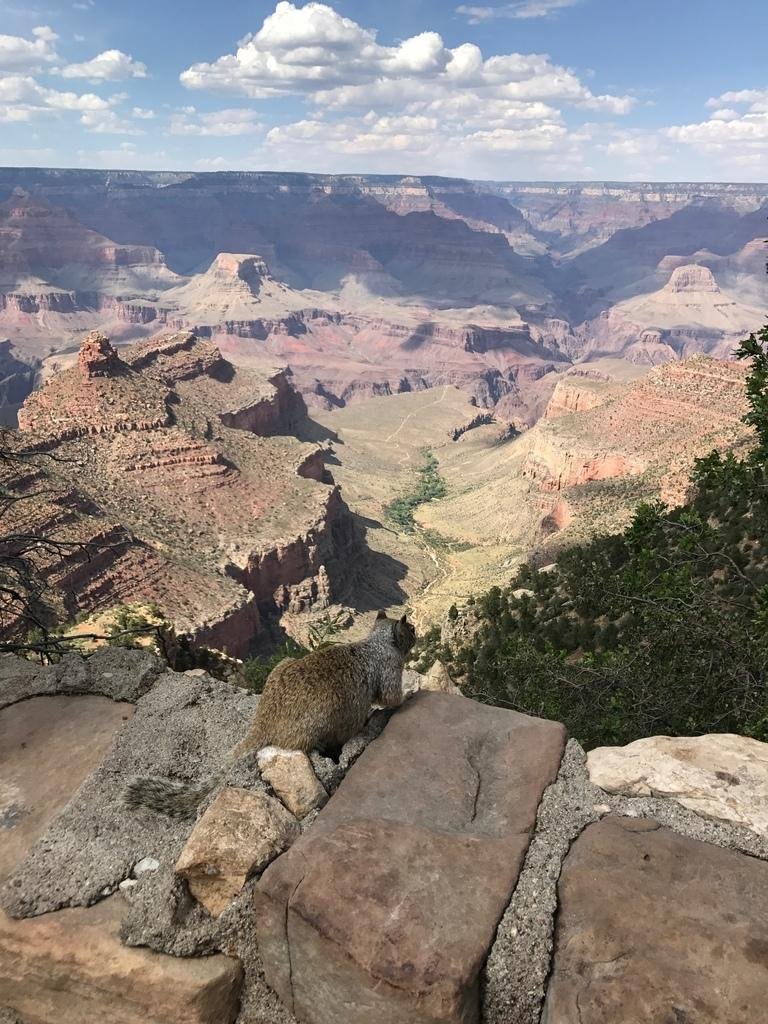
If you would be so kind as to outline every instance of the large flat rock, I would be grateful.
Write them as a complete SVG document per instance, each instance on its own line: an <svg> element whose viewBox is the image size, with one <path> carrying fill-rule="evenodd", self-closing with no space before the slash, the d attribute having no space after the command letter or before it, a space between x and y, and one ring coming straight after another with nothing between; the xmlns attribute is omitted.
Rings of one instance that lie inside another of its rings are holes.
<svg viewBox="0 0 768 1024"><path fill-rule="evenodd" d="M115 733L133 713L132 705L98 696L43 696L24 700L0 711L0 881L5 878L42 834L74 792L103 758Z"/></svg>
<svg viewBox="0 0 768 1024"><path fill-rule="evenodd" d="M609 818L588 827L573 846L564 863L560 880L553 969L541 1024L743 1024L768 1020L768 863L679 835L645 819Z"/></svg>
<svg viewBox="0 0 768 1024"><path fill-rule="evenodd" d="M768 744L748 737L731 734L711 734L695 737L677 737L657 736L640 739L621 747L603 747L592 750L587 757L591 782L610 793L631 796L669 797L701 815L746 826L763 838L768 838Z"/></svg>
<svg viewBox="0 0 768 1024"><path fill-rule="evenodd" d="M242 972L238 961L220 955L194 960L184 960L122 945L118 936L124 906L122 897L116 896L90 907L63 910L32 919L14 920L0 910L0 1009L11 1008L28 1024L222 1024L231 1024L237 1013ZM132 705L94 696L45 696L30 698L0 711L0 881L10 874L108 752L115 734L133 714Z"/></svg>
<svg viewBox="0 0 768 1024"><path fill-rule="evenodd" d="M239 961L221 955L187 960L123 946L118 938L123 899L117 895L90 908L74 908L16 922L0 912L0 1007L13 1007L27 1024L179 1024L231 1024L237 1014L242 976Z"/></svg>
<svg viewBox="0 0 768 1024"><path fill-rule="evenodd" d="M516 881L530 838L542 792L556 777L566 737L562 726L446 694L419 693L393 716L381 737L368 747L307 833L264 872L255 897L259 942L268 981L299 1019L314 1024L424 1024L437 1021L470 1024L478 1019L478 976Z"/></svg>

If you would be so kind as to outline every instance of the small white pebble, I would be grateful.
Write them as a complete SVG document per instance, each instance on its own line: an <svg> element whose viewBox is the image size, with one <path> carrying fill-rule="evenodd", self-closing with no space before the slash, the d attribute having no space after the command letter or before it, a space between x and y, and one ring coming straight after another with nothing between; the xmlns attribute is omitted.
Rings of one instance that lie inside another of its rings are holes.
<svg viewBox="0 0 768 1024"><path fill-rule="evenodd" d="M127 891L136 886L138 883L135 879L129 878L120 882L118 886L119 890L123 891Z"/></svg>
<svg viewBox="0 0 768 1024"><path fill-rule="evenodd" d="M160 867L159 861L151 857L145 857L134 865L132 874L135 876L148 872L155 871Z"/></svg>
<svg viewBox="0 0 768 1024"><path fill-rule="evenodd" d="M602 815L609 813L611 809L609 804L596 804L593 808L594 813Z"/></svg>

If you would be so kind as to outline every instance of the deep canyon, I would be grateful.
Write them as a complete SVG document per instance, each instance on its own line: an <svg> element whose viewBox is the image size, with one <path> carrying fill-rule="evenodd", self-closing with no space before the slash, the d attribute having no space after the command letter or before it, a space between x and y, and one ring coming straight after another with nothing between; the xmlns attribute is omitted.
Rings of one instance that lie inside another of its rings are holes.
<svg viewBox="0 0 768 1024"><path fill-rule="evenodd" d="M714 447L743 446L743 369L730 361L737 342L764 322L768 185L499 183L434 178L256 173L184 173L5 169L0 169L0 393L3 421L62 458L53 471L36 471L5 483L41 493L36 520L88 544L90 558L67 557L52 567L64 619L95 614L111 603L156 601L178 628L240 657L275 639L277 627L300 633L306 617L337 606L355 616L379 606L413 608L421 625L438 619L451 602L506 578L521 557L619 525L643 497L681 501L691 460ZM394 530L385 505L408 487L425 448L437 456L448 495L419 509L413 535Z"/></svg>

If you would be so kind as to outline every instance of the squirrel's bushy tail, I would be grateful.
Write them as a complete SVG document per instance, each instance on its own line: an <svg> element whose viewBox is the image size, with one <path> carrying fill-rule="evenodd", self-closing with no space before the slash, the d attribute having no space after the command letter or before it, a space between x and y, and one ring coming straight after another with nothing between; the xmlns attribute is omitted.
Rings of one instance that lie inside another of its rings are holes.
<svg viewBox="0 0 768 1024"><path fill-rule="evenodd" d="M218 784L219 779L213 779L197 785L192 785L156 777L135 777L127 784L124 794L124 802L129 808L136 809L142 807L172 817L189 817L194 813L200 803Z"/></svg>

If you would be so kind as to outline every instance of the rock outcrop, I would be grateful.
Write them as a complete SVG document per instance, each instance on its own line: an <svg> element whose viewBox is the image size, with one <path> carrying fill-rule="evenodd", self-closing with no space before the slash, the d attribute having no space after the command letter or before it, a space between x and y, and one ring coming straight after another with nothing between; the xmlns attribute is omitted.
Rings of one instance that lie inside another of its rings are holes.
<svg viewBox="0 0 768 1024"><path fill-rule="evenodd" d="M86 434L146 430L171 425L170 390L161 383L152 379L143 380L119 357L107 338L98 332L92 332L84 340L79 353L77 368L49 379L42 389L30 395L19 412L19 425L22 430L32 432L48 446Z"/></svg>
<svg viewBox="0 0 768 1024"><path fill-rule="evenodd" d="M394 717L382 738L366 750L309 831L263 874L255 896L259 942L268 981L298 1017L312 1024L338 1023L340 1006L355 1007L354 1018L367 1024L421 1021L469 1022L478 1019L480 966L520 870L542 792L557 772L565 736L559 725L487 708L450 694L416 696Z"/></svg>
<svg viewBox="0 0 768 1024"><path fill-rule="evenodd" d="M537 521L536 537L520 538L527 546L558 534L558 544L568 537L581 540L622 528L639 497L657 497L673 506L686 500L692 462L714 449L743 451L751 438L742 418L747 409L744 385L747 369L740 363L697 356L692 359L667 363L630 384L585 379L585 384L597 399L591 407L567 413L557 396L561 384L570 389L571 374L560 380L553 396L554 408L524 436L525 455L521 467L522 478L531 484L523 501ZM576 405L581 397L572 396Z"/></svg>
<svg viewBox="0 0 768 1024"><path fill-rule="evenodd" d="M702 815L741 824L768 839L768 744L746 737L729 734L713 734L696 737L651 737L638 740L623 747L605 747L592 750L587 758L591 780L607 792L631 796L660 796L676 800L682 805Z"/></svg>
<svg viewBox="0 0 768 1024"><path fill-rule="evenodd" d="M6 915L0 913L0 1018L32 1024L102 1022L118 1024L296 1024L296 1019L344 1024L478 1024L573 1024L627 1024L676 1018L711 1024L762 1020L764 1011L768 837L738 823L700 816L669 797L611 794L589 782L584 751L558 725L442 693L417 694L389 718L379 711L334 761L312 754L311 762L332 798L298 823L265 789L266 780L252 762L233 766L197 822L126 810L115 796L136 773L174 777L196 785L214 775L251 720L258 697L199 672L171 673L150 653L111 648L46 666L13 657L0 658L0 878ZM295 843L258 877L266 833L254 823L265 809L289 825L272 833ZM715 745L718 769L745 779L748 769L736 745ZM186 846L196 895L211 902L212 917L173 868ZM307 769L283 771L270 782L275 792ZM264 764L272 764L295 755L273 750ZM264 982L264 972L288 1003L282 1005Z"/></svg>
<svg viewBox="0 0 768 1024"><path fill-rule="evenodd" d="M39 485L28 479L8 480L9 485L40 491L41 499L22 509L40 529L46 522L62 540L73 543L50 570L61 595L59 618L93 614L118 603L155 602L177 628L197 641L242 657L257 647L264 620L326 606L353 583L352 563L364 550L364 539L325 466L323 449L290 436L306 419L306 407L284 372L262 373L230 365L215 347L185 332L115 350L103 335L88 335L76 365L51 378L24 403L19 422L28 442L56 452L62 498L53 497L44 471L35 469Z"/></svg>
<svg viewBox="0 0 768 1024"><path fill-rule="evenodd" d="M592 482L638 475L646 468L644 463L638 459L610 451L587 453L565 449L558 444L549 442L548 438L537 439L523 465L523 476L535 482L542 491L558 491Z"/></svg>
<svg viewBox="0 0 768 1024"><path fill-rule="evenodd" d="M544 413L544 419L551 419L588 410L596 407L611 399L616 389L611 387L608 378L601 374L574 370L561 377L557 383Z"/></svg>

